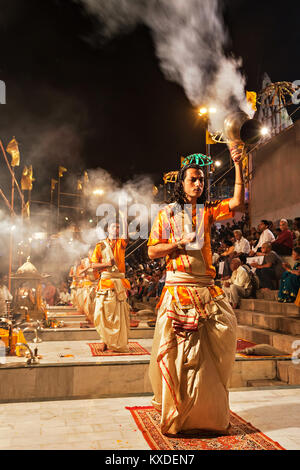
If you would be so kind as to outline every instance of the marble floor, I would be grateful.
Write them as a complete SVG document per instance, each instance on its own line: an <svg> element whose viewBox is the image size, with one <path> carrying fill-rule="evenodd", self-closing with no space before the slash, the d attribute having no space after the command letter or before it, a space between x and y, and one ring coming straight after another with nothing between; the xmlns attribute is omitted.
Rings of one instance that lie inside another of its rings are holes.
<svg viewBox="0 0 300 470"><path fill-rule="evenodd" d="M0 449L13 450L57 450L61 449L70 450L150 450L126 406L149 406L151 402L151 396L138 397L38 402L0 404ZM231 410L238 414L244 419L252 423L273 440L279 442L286 450L300 450L300 387L290 388L248 389L231 390L230 395L230 404Z"/></svg>
<svg viewBox="0 0 300 470"><path fill-rule="evenodd" d="M86 340L84 341L59 341L43 342L38 344L38 353L41 357L40 364L83 364L106 363L113 362L117 359L120 362L133 362L143 360L150 360L150 355L142 355L95 356L97 357L92 356L88 343L99 343L99 340ZM137 342L147 351L151 353L152 342L153 342L152 338L140 338L138 339L130 339L129 342ZM26 361L24 357L10 356L5 357L5 365L8 366L14 364L22 364ZM28 343L33 350L36 345L33 343Z"/></svg>
<svg viewBox="0 0 300 470"><path fill-rule="evenodd" d="M37 344L29 342L28 343L33 352L36 345L38 348L38 354L40 358L39 365L59 365L98 364L116 362L131 362L150 361L150 356L153 342L153 338L132 338L128 342L137 342L150 354L140 355L97 356L92 356L88 343L100 343L100 340L54 341L45 341ZM5 357L0 357L0 367L7 367L25 364L27 358L14 356L7 356ZM236 361L265 361L264 357L247 358L236 353ZM280 358L281 362L287 358Z"/></svg>

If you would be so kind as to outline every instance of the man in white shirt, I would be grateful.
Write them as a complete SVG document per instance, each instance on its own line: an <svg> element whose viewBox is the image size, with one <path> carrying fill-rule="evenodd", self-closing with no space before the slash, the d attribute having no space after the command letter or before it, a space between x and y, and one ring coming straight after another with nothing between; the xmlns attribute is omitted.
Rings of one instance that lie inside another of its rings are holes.
<svg viewBox="0 0 300 470"><path fill-rule="evenodd" d="M269 224L267 220L261 220L260 224L258 225L258 229L261 234L258 242L256 246L252 248L251 252L248 254L251 256L263 255L265 254L261 253L261 248L263 244L267 242L272 243L275 239L275 238L273 234L269 229Z"/></svg>
<svg viewBox="0 0 300 470"><path fill-rule="evenodd" d="M66 287L62 287L64 288L60 291L60 303L69 304L71 304L71 295L68 291Z"/></svg>
<svg viewBox="0 0 300 470"><path fill-rule="evenodd" d="M232 271L232 275L230 280L224 282L223 288L231 304L234 309L238 308L240 298L246 298L250 296L252 288L251 284L251 280L249 274L250 268L246 265L242 265L240 258L234 258L231 262L230 267Z"/></svg>
<svg viewBox="0 0 300 470"><path fill-rule="evenodd" d="M7 300L11 301L12 300L12 296L4 282L4 275L2 274L0 274L0 315L2 315L6 314L6 302Z"/></svg>
<svg viewBox="0 0 300 470"><path fill-rule="evenodd" d="M250 244L248 240L246 238L242 236L242 231L240 230L235 230L233 231L236 242L234 244L234 250L237 256L238 256L243 253L245 254L249 254L250 250Z"/></svg>

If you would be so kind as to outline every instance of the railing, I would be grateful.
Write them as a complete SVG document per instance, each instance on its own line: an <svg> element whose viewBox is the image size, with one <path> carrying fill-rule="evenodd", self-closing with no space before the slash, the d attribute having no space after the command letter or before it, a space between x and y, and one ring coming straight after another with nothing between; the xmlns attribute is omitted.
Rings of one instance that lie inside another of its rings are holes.
<svg viewBox="0 0 300 470"><path fill-rule="evenodd" d="M210 192L210 198L211 200L215 200L220 199L220 200L230 198L233 196L234 188L233 186L222 186L218 185L220 186L215 186L211 187Z"/></svg>

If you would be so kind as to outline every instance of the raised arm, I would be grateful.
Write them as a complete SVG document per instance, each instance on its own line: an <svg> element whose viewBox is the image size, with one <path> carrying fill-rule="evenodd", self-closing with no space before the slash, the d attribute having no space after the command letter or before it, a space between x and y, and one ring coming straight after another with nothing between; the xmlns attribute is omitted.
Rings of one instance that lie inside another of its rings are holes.
<svg viewBox="0 0 300 470"><path fill-rule="evenodd" d="M243 147L236 145L229 145L229 149L234 163L235 169L235 180L234 193L233 197L229 200L229 206L230 210L243 209L244 207L244 200L245 196L244 191L244 185L242 169L242 161Z"/></svg>

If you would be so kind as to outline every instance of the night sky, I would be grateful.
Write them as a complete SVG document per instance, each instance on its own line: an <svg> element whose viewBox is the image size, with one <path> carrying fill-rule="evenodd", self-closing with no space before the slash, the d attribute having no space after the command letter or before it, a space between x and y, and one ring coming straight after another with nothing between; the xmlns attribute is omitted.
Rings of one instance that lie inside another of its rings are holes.
<svg viewBox="0 0 300 470"><path fill-rule="evenodd" d="M99 25L95 18L88 16L79 4L68 0L1 0L0 27L0 79L6 82L7 104L0 107L0 138L5 146L14 135L18 141L21 154L21 166L16 171L20 174L24 164L33 164L36 188L50 184L50 179L57 176L57 165L62 165L75 174L81 174L84 169L103 167L122 182L138 174L149 174L159 184L163 172L177 169L182 155L205 151L203 129L196 117L195 111L181 87L165 79L155 54L151 35L145 26L140 26L130 33L103 45L97 39ZM271 0L227 0L224 15L231 39L230 49L235 55L243 58L243 70L247 78L247 90L260 91L262 73L267 72L273 81L292 81L300 79L299 60L299 1L287 1L279 7ZM212 147L212 154L221 153L225 146Z"/></svg>

